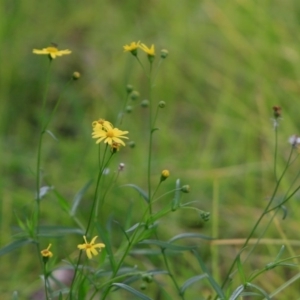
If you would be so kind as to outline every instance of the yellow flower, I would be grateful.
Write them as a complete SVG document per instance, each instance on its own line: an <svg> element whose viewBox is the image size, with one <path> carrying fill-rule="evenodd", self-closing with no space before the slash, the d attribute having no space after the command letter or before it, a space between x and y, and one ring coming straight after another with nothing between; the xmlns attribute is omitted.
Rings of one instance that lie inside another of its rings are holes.
<svg viewBox="0 0 300 300"><path fill-rule="evenodd" d="M140 41L136 42L133 42L129 45L127 45L123 46L124 52L131 52L135 57L137 54L137 50L140 46Z"/></svg>
<svg viewBox="0 0 300 300"><path fill-rule="evenodd" d="M93 254L94 256L98 255L98 250L97 252L96 248L99 248L99 252L101 252L101 249L104 248L105 248L105 244L101 243L99 243L95 244L95 239L96 241L97 237L96 235L89 244L88 241L87 243L86 236L83 236L85 243L83 244L79 244L77 247L81 250L85 250L88 257L90 259L91 259Z"/></svg>
<svg viewBox="0 0 300 300"><path fill-rule="evenodd" d="M153 56L154 58L155 54L155 48L153 43L149 49L145 44L140 44L139 47L140 48L150 56Z"/></svg>
<svg viewBox="0 0 300 300"><path fill-rule="evenodd" d="M108 144L112 147L114 142L122 145L125 146L124 140L123 142L122 139L127 139L129 138L125 136L123 136L129 132L127 131L122 131L117 128L113 128L112 124L110 122L103 120L103 122L98 124L94 122L93 123L93 129L92 138L94 138L98 139L96 142L97 144L103 141Z"/></svg>
<svg viewBox="0 0 300 300"><path fill-rule="evenodd" d="M52 245L53 244L49 244L49 246L45 249L41 251L41 255L45 258L49 258L53 256L53 253L50 251L49 250Z"/></svg>
<svg viewBox="0 0 300 300"><path fill-rule="evenodd" d="M100 119L98 120L93 122L92 124L93 128L97 128L95 127L102 129L104 128L102 127L106 128L104 127L109 126L113 127L113 125L109 122L104 119Z"/></svg>
<svg viewBox="0 0 300 300"><path fill-rule="evenodd" d="M52 47L48 47L41 50L35 49L33 49L33 53L36 54L42 54L49 55L51 59L55 59L58 55L59 56L70 54L72 53L71 51L67 49L65 50L58 50L57 47L51 46Z"/></svg>

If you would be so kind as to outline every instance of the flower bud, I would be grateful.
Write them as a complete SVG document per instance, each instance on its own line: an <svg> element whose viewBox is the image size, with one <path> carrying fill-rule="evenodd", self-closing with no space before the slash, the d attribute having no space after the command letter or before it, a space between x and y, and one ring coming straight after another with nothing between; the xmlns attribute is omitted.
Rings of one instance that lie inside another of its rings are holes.
<svg viewBox="0 0 300 300"><path fill-rule="evenodd" d="M125 164L124 163L120 163L118 169L118 171L123 171L125 167Z"/></svg>
<svg viewBox="0 0 300 300"><path fill-rule="evenodd" d="M153 275L151 274L145 273L147 274L143 274L142 276L142 280L148 283L154 282L153 281Z"/></svg>
<svg viewBox="0 0 300 300"><path fill-rule="evenodd" d="M78 72L76 71L72 73L74 74L72 76L73 80L78 80L81 76L82 75Z"/></svg>
<svg viewBox="0 0 300 300"><path fill-rule="evenodd" d="M126 86L126 90L129 95L133 90L133 86L129 84Z"/></svg>
<svg viewBox="0 0 300 300"><path fill-rule="evenodd" d="M203 210L200 214L200 216L205 222L209 221L210 217L210 213L209 212L205 212Z"/></svg>
<svg viewBox="0 0 300 300"><path fill-rule="evenodd" d="M167 179L170 175L170 174L169 170L164 170L161 172L161 176L160 181L161 182Z"/></svg>
<svg viewBox="0 0 300 300"><path fill-rule="evenodd" d="M129 145L130 148L135 148L135 142L133 141L129 141L128 145Z"/></svg>
<svg viewBox="0 0 300 300"><path fill-rule="evenodd" d="M184 193L189 193L190 191L190 186L189 185L185 185L181 187L181 191Z"/></svg>
<svg viewBox="0 0 300 300"><path fill-rule="evenodd" d="M279 118L280 116L281 118L281 107L276 105L277 106L273 106L273 110L275 119Z"/></svg>
<svg viewBox="0 0 300 300"><path fill-rule="evenodd" d="M126 108L126 112L129 113L131 113L133 109L132 106L127 106Z"/></svg>
<svg viewBox="0 0 300 300"><path fill-rule="evenodd" d="M133 90L130 95L131 100L135 101L135 100L139 98L140 95L138 91Z"/></svg>
<svg viewBox="0 0 300 300"><path fill-rule="evenodd" d="M161 51L161 58L164 59L168 56L169 52L167 51L169 50L163 49Z"/></svg>
<svg viewBox="0 0 300 300"><path fill-rule="evenodd" d="M141 106L145 108L149 106L149 101L146 99L145 99L141 102Z"/></svg>
<svg viewBox="0 0 300 300"><path fill-rule="evenodd" d="M160 101L158 105L160 108L164 108L166 105L165 101Z"/></svg>

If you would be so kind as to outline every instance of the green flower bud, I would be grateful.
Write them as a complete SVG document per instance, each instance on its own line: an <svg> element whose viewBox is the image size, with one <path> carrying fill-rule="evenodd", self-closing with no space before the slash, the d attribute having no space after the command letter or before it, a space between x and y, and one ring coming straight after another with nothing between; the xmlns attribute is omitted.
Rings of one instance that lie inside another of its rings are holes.
<svg viewBox="0 0 300 300"><path fill-rule="evenodd" d="M142 276L142 280L148 283L154 282L153 281L153 275L151 274L145 273L147 274L143 274Z"/></svg>
<svg viewBox="0 0 300 300"><path fill-rule="evenodd" d="M168 56L169 52L167 51L169 50L163 49L161 51L161 58L164 59Z"/></svg>
<svg viewBox="0 0 300 300"><path fill-rule="evenodd" d="M200 214L200 216L205 222L209 221L210 217L210 213L209 212L205 212L203 210Z"/></svg>
<svg viewBox="0 0 300 300"><path fill-rule="evenodd" d="M160 101L158 105L160 108L164 108L166 105L167 104L163 101Z"/></svg>
<svg viewBox="0 0 300 300"><path fill-rule="evenodd" d="M128 145L129 145L130 148L135 148L135 142L133 141L129 141Z"/></svg>
<svg viewBox="0 0 300 300"><path fill-rule="evenodd" d="M78 80L80 78L81 74L80 73L76 71L77 72L74 72L72 76L73 80Z"/></svg>
<svg viewBox="0 0 300 300"><path fill-rule="evenodd" d="M129 84L126 86L126 90L129 95L133 90L133 86Z"/></svg>
<svg viewBox="0 0 300 300"><path fill-rule="evenodd" d="M149 101L146 99L145 99L141 102L141 106L146 108L147 107L149 106Z"/></svg>
<svg viewBox="0 0 300 300"><path fill-rule="evenodd" d="M139 98L140 95L139 92L134 90L134 91L131 92L130 96L131 100L135 101L135 100Z"/></svg>
<svg viewBox="0 0 300 300"><path fill-rule="evenodd" d="M131 113L133 109L132 106L127 106L126 108L126 112L129 113Z"/></svg>
<svg viewBox="0 0 300 300"><path fill-rule="evenodd" d="M189 185L185 185L181 187L181 191L184 193L189 193L190 191L190 186Z"/></svg>

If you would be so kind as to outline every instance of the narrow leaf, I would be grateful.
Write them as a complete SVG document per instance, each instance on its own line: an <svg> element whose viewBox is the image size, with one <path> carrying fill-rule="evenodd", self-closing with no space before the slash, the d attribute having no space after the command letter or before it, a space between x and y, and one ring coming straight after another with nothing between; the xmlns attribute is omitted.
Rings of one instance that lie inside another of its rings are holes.
<svg viewBox="0 0 300 300"><path fill-rule="evenodd" d="M12 252L12 251L22 247L23 246L29 244L34 243L34 241L29 239L23 239L19 240L16 240L0 249L0 256Z"/></svg>
<svg viewBox="0 0 300 300"><path fill-rule="evenodd" d="M58 142L58 140L54 134L49 130L46 130L46 131L54 140Z"/></svg>
<svg viewBox="0 0 300 300"><path fill-rule="evenodd" d="M246 286L257 290L263 295L266 299L271 300L271 299L267 293L260 287L252 283L247 283Z"/></svg>
<svg viewBox="0 0 300 300"><path fill-rule="evenodd" d="M198 238L208 240L213 240L214 238L201 234L195 233L183 233L175 236L171 239L168 241L171 243L177 240L188 238Z"/></svg>
<svg viewBox="0 0 300 300"><path fill-rule="evenodd" d="M238 254L237 259L236 261L238 270L242 283L244 284L246 283L246 279L242 264L241 262L240 255L239 256Z"/></svg>
<svg viewBox="0 0 300 300"><path fill-rule="evenodd" d="M208 277L208 275L206 274L201 274L203 275L198 275L190 278L184 283L180 289L180 294L183 295L184 295L186 289L190 286L196 282Z"/></svg>
<svg viewBox="0 0 300 300"><path fill-rule="evenodd" d="M74 216L76 213L77 207L79 206L80 202L82 199L84 195L88 189L91 185L92 184L92 180L89 180L83 187L75 196L73 200L72 207L70 212L71 216Z"/></svg>
<svg viewBox="0 0 300 300"><path fill-rule="evenodd" d="M197 259L202 270L202 271L208 275L208 280L209 280L211 285L221 299L226 299L226 297L224 293L221 288L210 274L207 269L206 266L203 261L201 256L199 255L197 251L193 250L192 251L193 253Z"/></svg>
<svg viewBox="0 0 300 300"><path fill-rule="evenodd" d="M156 240L145 240L143 241L138 244L143 244L154 245L158 246L164 249L169 249L175 251L185 251L195 249L195 246L185 246L170 244L172 243Z"/></svg>
<svg viewBox="0 0 300 300"><path fill-rule="evenodd" d="M180 179L177 179L176 181L175 192L174 197L172 201L172 211L174 211L179 207L180 203L180 198L181 194L180 187Z"/></svg>
<svg viewBox="0 0 300 300"><path fill-rule="evenodd" d="M238 299L238 298L244 290L245 289L244 285L240 285L240 287L239 285L230 297L229 300L234 300Z"/></svg>
<svg viewBox="0 0 300 300"><path fill-rule="evenodd" d="M61 226L40 226L39 231L39 236L42 237L57 237L64 236L69 234L73 234L84 235L84 233L81 229L77 228Z"/></svg>
<svg viewBox="0 0 300 300"><path fill-rule="evenodd" d="M112 285L116 286L128 291L129 292L138 297L141 299L146 300L151 300L151 298L150 298L144 294L137 290L125 284L121 283L113 283Z"/></svg>
<svg viewBox="0 0 300 300"><path fill-rule="evenodd" d="M62 210L68 213L69 213L70 207L70 205L64 197L55 189L53 191L55 195Z"/></svg>
<svg viewBox="0 0 300 300"><path fill-rule="evenodd" d="M136 185L132 184L127 184L120 187L131 187L137 191L139 192L139 193L144 199L148 204L149 202L148 194L142 189Z"/></svg>
<svg viewBox="0 0 300 300"><path fill-rule="evenodd" d="M109 238L109 236L104 228L98 223L96 223L96 228L99 235L102 241L105 245L105 249L108 255L108 259L109 258L112 270L115 271L116 269L116 263L113 251L112 252L112 247L111 242Z"/></svg>

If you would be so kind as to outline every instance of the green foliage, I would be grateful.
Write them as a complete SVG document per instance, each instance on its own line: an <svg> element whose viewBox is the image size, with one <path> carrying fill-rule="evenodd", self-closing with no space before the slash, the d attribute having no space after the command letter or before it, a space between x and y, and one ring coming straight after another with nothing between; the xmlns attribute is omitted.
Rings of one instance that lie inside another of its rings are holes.
<svg viewBox="0 0 300 300"><path fill-rule="evenodd" d="M293 299L297 292L299 243L297 239L299 225L298 158L287 143L290 134L298 134L299 120L298 113L300 48L296 38L299 23L300 4L297 0L253 1L248 0L220 1L148 1L146 6L142 1L73 2L69 0L44 2L4 1L0 6L0 79L0 125L1 173L0 242L1 282L0 293L3 299L30 297L43 285L38 278L43 272L37 254L51 242L55 258L48 261L48 273L67 261L80 277L73 284L80 298L98 297L103 290L116 299L135 296L142 299L154 298L161 293L166 299L201 297L219 297L227 300L245 297ZM130 142L110 161L108 174L99 173L99 152L91 137L91 122L102 117L130 132ZM89 226L89 217L94 198L96 203L91 227L105 245L100 255L88 264L83 255L77 268L78 251L77 247ZM143 71L130 53L123 53L122 46L134 40L156 45L157 54L153 64L153 84L150 88L147 76L149 63L146 55L140 55ZM47 77L48 59L32 55L32 49L47 47L51 42L58 43L60 49L71 48L72 54L55 60ZM151 172L147 175L149 126L146 120L152 103L159 104L163 100L167 105L154 114ZM271 108L275 105L281 106L283 115L275 136ZM172 172L170 178L155 190L161 170L167 168ZM170 56L159 66L159 50L167 47ZM144 283L140 274L153 271L154 283ZM52 293L61 299L67 297L69 287ZM75 70L82 74L78 81L67 84ZM40 164L36 165L39 139L42 143ZM190 194L183 194L179 189L187 183L191 188ZM94 283L95 294L91 296L88 289L90 281ZM43 118L47 129L44 136L40 131ZM118 172L120 162L125 162L125 171ZM153 202L149 191L149 181L152 188ZM216 194L214 183L219 182ZM283 209L283 218L277 213Z"/></svg>

